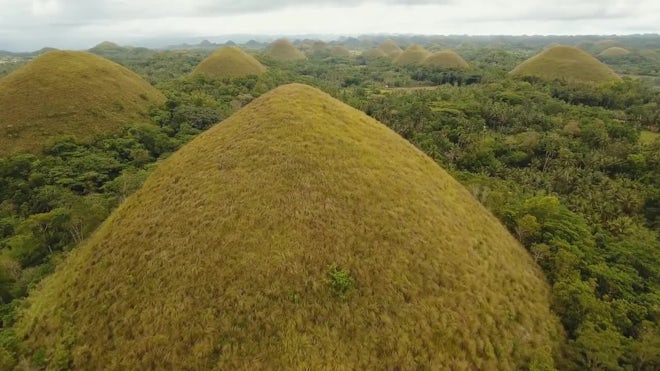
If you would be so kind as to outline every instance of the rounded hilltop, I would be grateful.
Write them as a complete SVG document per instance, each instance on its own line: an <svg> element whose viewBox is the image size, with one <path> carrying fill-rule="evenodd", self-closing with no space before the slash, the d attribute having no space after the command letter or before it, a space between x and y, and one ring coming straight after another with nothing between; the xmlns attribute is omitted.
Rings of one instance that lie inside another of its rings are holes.
<svg viewBox="0 0 660 371"><path fill-rule="evenodd" d="M545 50L520 64L511 73L512 76L523 77L534 77L543 80L559 80L570 82L602 83L620 81L621 79L614 71L591 55L576 47L570 46L555 46Z"/></svg>
<svg viewBox="0 0 660 371"><path fill-rule="evenodd" d="M599 54L599 56L608 57L619 57L627 55L632 53L630 51L624 48L620 47L611 47L606 49Z"/></svg>
<svg viewBox="0 0 660 371"><path fill-rule="evenodd" d="M265 54L269 57L275 60L283 62L288 62L306 59L306 57L300 50L296 48L290 40L286 39L278 39L271 44L266 51Z"/></svg>
<svg viewBox="0 0 660 371"><path fill-rule="evenodd" d="M403 50L395 41L391 40L387 40L380 44L381 45L377 48L379 49L389 57L389 58L394 59L400 54L404 51Z"/></svg>
<svg viewBox="0 0 660 371"><path fill-rule="evenodd" d="M394 63L401 66L420 65L430 56L430 53L423 47L419 45L413 45L400 54L394 59Z"/></svg>
<svg viewBox="0 0 660 371"><path fill-rule="evenodd" d="M259 75L264 73L266 69L257 59L235 46L230 46L219 49L201 62L193 71L193 75L203 75L207 77L220 79L227 78L235 78L253 75Z"/></svg>
<svg viewBox="0 0 660 371"><path fill-rule="evenodd" d="M353 108L312 87L294 84L277 88L255 100L219 125L205 132L161 163L138 192L125 201L88 241L70 255L32 294L19 315L16 331L26 358L38 351L52 368L63 363L69 368L160 369L313 369L415 369L419 368L520 369L533 362L551 362L552 350L561 340L561 329L549 308L549 289L536 263L496 219L435 162L387 127Z"/></svg>
<svg viewBox="0 0 660 371"><path fill-rule="evenodd" d="M150 107L164 103L165 96L135 73L115 63L101 57L86 52L64 51L50 51L40 56L25 66L0 80L0 133L0 155L26 151L34 152L40 150L46 142L59 136L70 135L82 140L88 140L100 134L110 133L118 130L125 125L136 121L147 120Z"/></svg>
<svg viewBox="0 0 660 371"><path fill-rule="evenodd" d="M451 50L443 50L432 54L425 59L422 64L427 67L443 69L469 69L470 67L468 63L459 55L455 52Z"/></svg>

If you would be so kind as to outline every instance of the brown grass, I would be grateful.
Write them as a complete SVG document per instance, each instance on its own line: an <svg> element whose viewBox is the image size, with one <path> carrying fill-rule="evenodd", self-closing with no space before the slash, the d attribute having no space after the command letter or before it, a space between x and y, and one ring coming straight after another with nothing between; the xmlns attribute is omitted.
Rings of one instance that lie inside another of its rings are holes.
<svg viewBox="0 0 660 371"><path fill-rule="evenodd" d="M556 46L545 50L524 62L511 71L511 75L523 77L526 76L536 77L545 80L560 80L569 82L605 83L608 82L620 81L621 79L616 73L607 66L589 54L575 47L569 46Z"/></svg>
<svg viewBox="0 0 660 371"><path fill-rule="evenodd" d="M458 54L451 50L444 50L435 53L426 58L422 63L425 66L434 68L447 69L469 69L470 67L468 63Z"/></svg>
<svg viewBox="0 0 660 371"><path fill-rule="evenodd" d="M0 152L0 156L23 151L37 152L49 139L63 135L71 135L83 140L91 139L94 135L116 131L128 123L147 119L150 107L163 103L166 97L136 74L117 64L101 57L86 52L52 51L42 55L27 65L0 80Z"/></svg>
<svg viewBox="0 0 660 371"><path fill-rule="evenodd" d="M406 369L515 369L537 359L546 359L560 340L558 321L549 311L548 287L539 268L505 228L457 182L428 157L379 122L313 88L298 84L283 86L259 98L222 123L205 132L161 164L137 193L132 196L30 296L16 327L27 358L41 350L52 368L60 359L68 366L81 369ZM353 281L343 293L329 276L335 266Z"/></svg>
<svg viewBox="0 0 660 371"><path fill-rule="evenodd" d="M246 53L238 47L225 47L218 50L200 63L193 72L193 74L200 74L212 78L235 78L253 75L259 75L264 73L266 69L261 63L252 56Z"/></svg>
<svg viewBox="0 0 660 371"><path fill-rule="evenodd" d="M284 62L288 62L306 59L306 56L299 50L294 46L292 42L286 39L280 39L275 41L274 41L266 51L266 55L275 60Z"/></svg>

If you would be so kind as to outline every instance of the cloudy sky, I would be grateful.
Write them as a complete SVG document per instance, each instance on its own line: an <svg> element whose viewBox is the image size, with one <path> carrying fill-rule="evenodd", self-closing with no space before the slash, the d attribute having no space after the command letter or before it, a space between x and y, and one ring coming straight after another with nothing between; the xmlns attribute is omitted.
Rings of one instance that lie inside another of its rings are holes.
<svg viewBox="0 0 660 371"><path fill-rule="evenodd" d="M46 46L74 49L88 48L104 40L136 45L156 40L181 40L189 38L241 34L287 35L318 34L351 35L372 33L413 34L469 34L474 35L497 34L517 35L524 34L623 34L660 32L660 0L364 0L98 0L0 0L0 49L19 51L33 50Z"/></svg>

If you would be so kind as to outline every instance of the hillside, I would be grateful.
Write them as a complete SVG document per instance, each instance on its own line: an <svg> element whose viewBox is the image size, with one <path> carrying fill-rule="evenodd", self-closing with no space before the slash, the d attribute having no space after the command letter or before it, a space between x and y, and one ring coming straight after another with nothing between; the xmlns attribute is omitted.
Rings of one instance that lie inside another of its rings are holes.
<svg viewBox="0 0 660 371"><path fill-rule="evenodd" d="M306 56L299 50L294 46L292 42L286 39L280 39L273 42L266 51L266 55L271 58L275 60L284 62L288 62L306 59Z"/></svg>
<svg viewBox="0 0 660 371"><path fill-rule="evenodd" d="M265 72L266 68L257 60L252 56L246 53L238 47L225 47L218 50L201 62L192 73L197 74L204 75L211 78L234 78L252 75L259 75Z"/></svg>
<svg viewBox="0 0 660 371"><path fill-rule="evenodd" d="M142 186L30 296L16 327L26 358L41 353L49 367L96 369L316 369L331 366L336 369L416 369L420 368L515 369L534 361L545 362L560 337L556 319L549 313L548 286L534 261L496 219L436 163L381 123L313 88L297 84L280 87L260 97L221 124L211 128L162 163Z"/></svg>
<svg viewBox="0 0 660 371"><path fill-rule="evenodd" d="M401 66L419 65L431 55L426 49L419 45L413 45L400 54L394 59L394 63Z"/></svg>
<svg viewBox="0 0 660 371"><path fill-rule="evenodd" d="M434 53L425 59L422 63L425 66L434 68L445 69L469 69L470 67L468 63L458 54L451 50L445 50Z"/></svg>
<svg viewBox="0 0 660 371"><path fill-rule="evenodd" d="M577 82L600 83L615 81L620 81L621 79L616 73L607 66L589 54L575 47L569 46L556 46L547 49L517 66L511 73L511 75L521 77L535 77L545 80L560 80L570 82Z"/></svg>
<svg viewBox="0 0 660 371"><path fill-rule="evenodd" d="M147 119L150 107L163 103L165 98L162 94L136 74L117 64L98 56L83 52L59 51L50 51L37 58L27 65L0 80L0 155L23 151L36 152L47 142L53 138L64 135L71 135L84 140L90 139L98 134L116 131L126 124Z"/></svg>
<svg viewBox="0 0 660 371"><path fill-rule="evenodd" d="M350 50L343 46L339 45L335 45L330 48L330 53L333 57L338 58L350 58L351 54Z"/></svg>

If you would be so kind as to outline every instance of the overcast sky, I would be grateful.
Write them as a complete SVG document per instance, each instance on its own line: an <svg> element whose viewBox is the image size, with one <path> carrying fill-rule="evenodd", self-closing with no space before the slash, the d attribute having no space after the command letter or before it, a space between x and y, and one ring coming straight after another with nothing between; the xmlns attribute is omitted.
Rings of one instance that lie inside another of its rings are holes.
<svg viewBox="0 0 660 371"><path fill-rule="evenodd" d="M220 36L230 34L323 34L352 35L373 33L502 35L539 34L623 34L660 32L660 0L366 0L80 0L0 0L0 49L19 51L35 50L45 46L73 49L85 49L107 39L122 44L139 44L151 40L180 40L191 37Z"/></svg>

